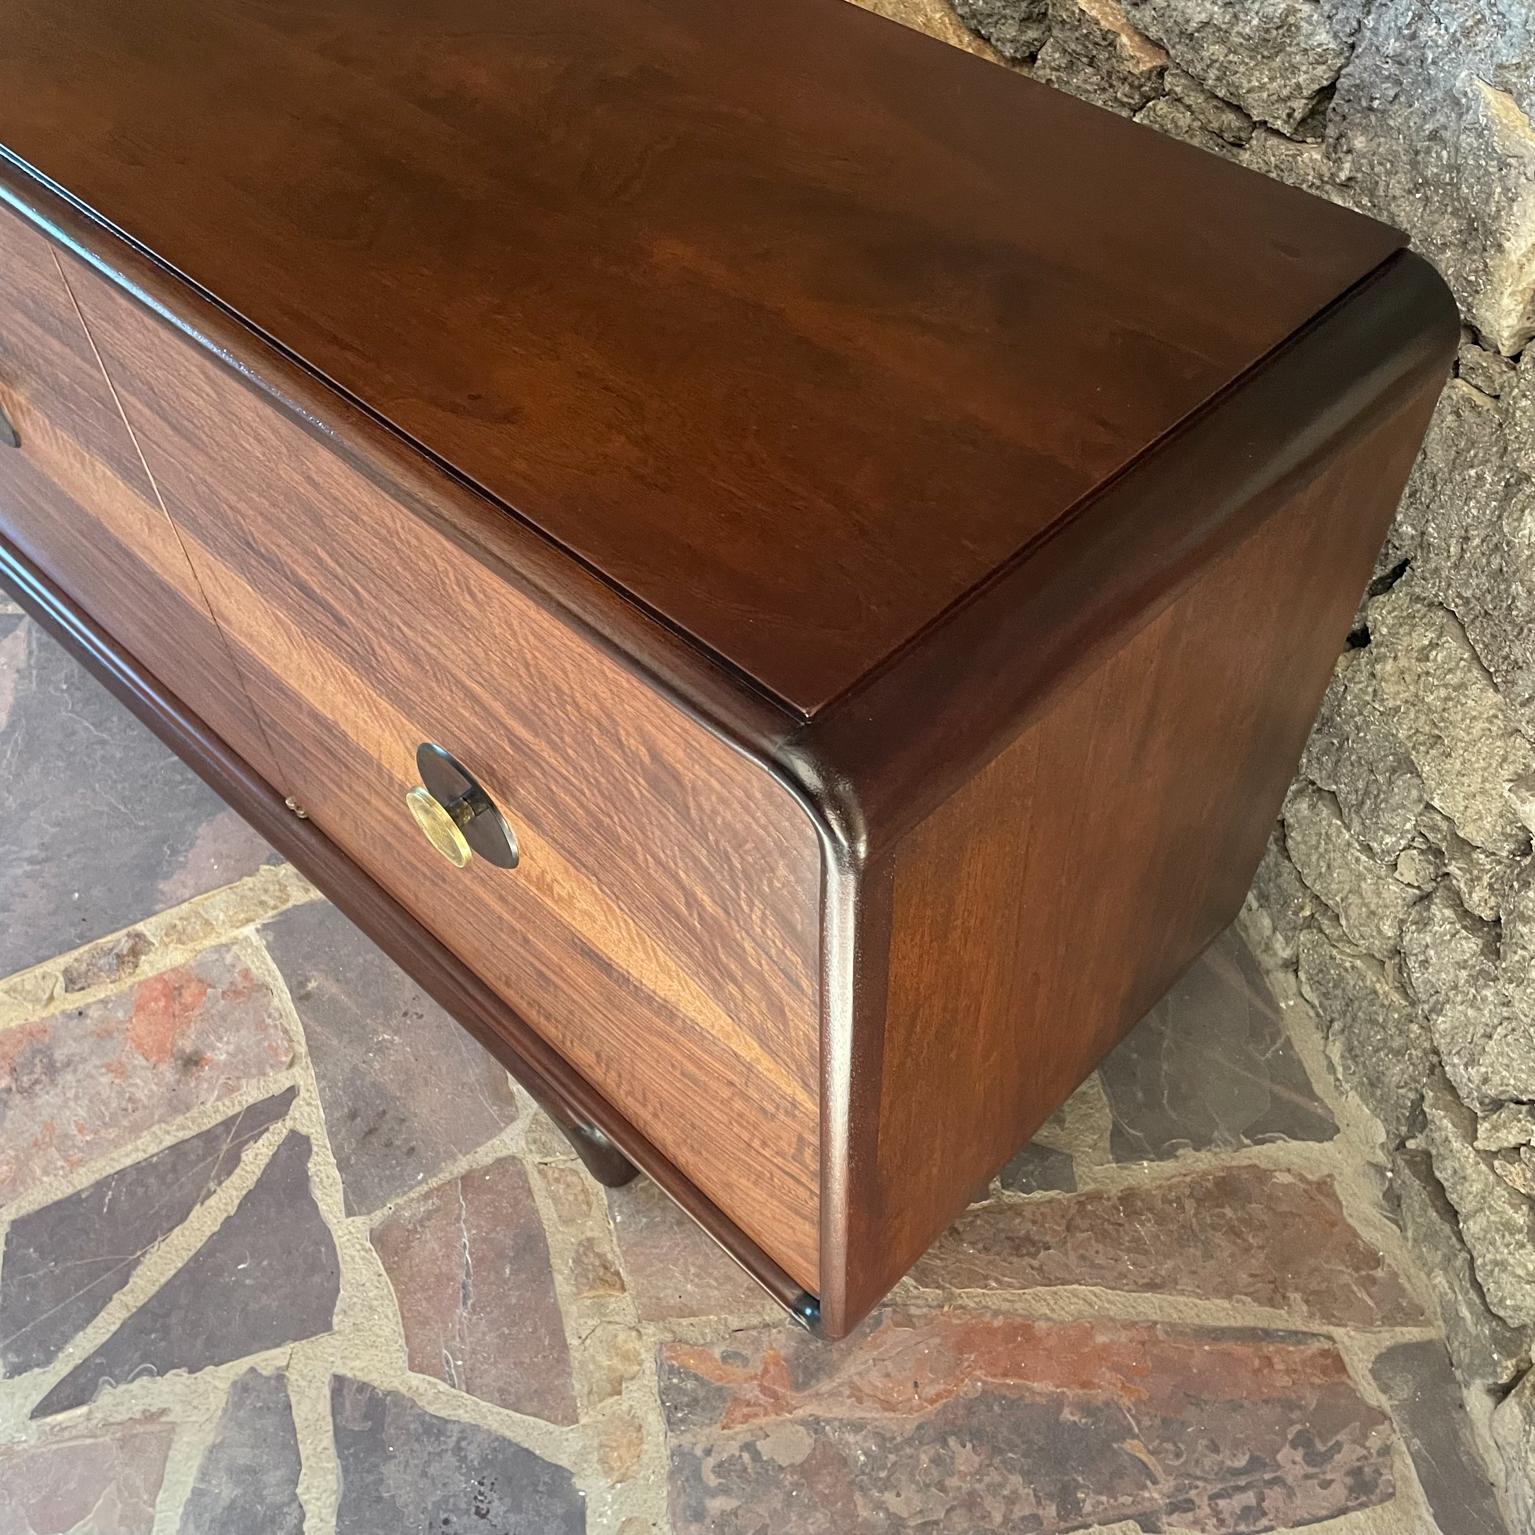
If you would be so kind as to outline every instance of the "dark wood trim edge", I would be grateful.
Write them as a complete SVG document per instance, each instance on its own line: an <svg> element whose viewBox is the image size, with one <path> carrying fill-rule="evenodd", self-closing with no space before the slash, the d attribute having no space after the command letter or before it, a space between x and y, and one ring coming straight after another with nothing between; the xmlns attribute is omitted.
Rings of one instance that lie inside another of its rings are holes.
<svg viewBox="0 0 1535 1535"><path fill-rule="evenodd" d="M742 1268L801 1323L814 1329L820 1324L820 1304L726 1217L548 1044L310 822L291 813L282 797L20 552L0 534L0 586L10 590L24 610L287 859L506 1068L557 1122L594 1130L668 1194Z"/></svg>

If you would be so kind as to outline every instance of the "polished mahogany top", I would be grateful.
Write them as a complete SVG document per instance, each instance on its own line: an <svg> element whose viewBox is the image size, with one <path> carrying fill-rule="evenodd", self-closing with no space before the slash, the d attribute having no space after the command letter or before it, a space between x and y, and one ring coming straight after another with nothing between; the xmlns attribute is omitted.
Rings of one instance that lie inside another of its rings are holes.
<svg viewBox="0 0 1535 1535"><path fill-rule="evenodd" d="M0 61L0 145L793 712L810 715L848 690L1401 246L1397 233L834 0L111 0L10 0Z"/></svg>

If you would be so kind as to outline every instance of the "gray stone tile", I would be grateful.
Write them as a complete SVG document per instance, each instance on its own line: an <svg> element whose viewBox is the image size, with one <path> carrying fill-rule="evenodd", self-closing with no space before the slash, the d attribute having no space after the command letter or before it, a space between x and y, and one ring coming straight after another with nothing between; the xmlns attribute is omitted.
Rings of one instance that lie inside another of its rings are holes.
<svg viewBox="0 0 1535 1535"><path fill-rule="evenodd" d="M313 1198L308 1179L310 1141L291 1131L237 1209L177 1272L88 1357L68 1373L33 1411L36 1419L88 1403L103 1385L181 1370L193 1372L322 1333L331 1326L339 1285L339 1266L333 1239Z"/></svg>
<svg viewBox="0 0 1535 1535"><path fill-rule="evenodd" d="M402 1393L378 1389L361 1381L337 1377L332 1384L333 1429L341 1479L336 1535L382 1535L383 1531L427 1535L578 1535L586 1529L585 1505L569 1471L484 1428L430 1414Z"/></svg>
<svg viewBox="0 0 1535 1535"><path fill-rule="evenodd" d="M1325 1141L1336 1135L1336 1123L1315 1096L1255 961L1237 936L1230 931L1220 938L1104 1062L1099 1073L1113 1116L1111 1143L1115 1161L1165 1160L1184 1150L1229 1149L1276 1140Z"/></svg>
<svg viewBox="0 0 1535 1535"><path fill-rule="evenodd" d="M1037 1142L1033 1142L1020 1149L1002 1170L997 1181L1003 1189L1013 1192L1026 1193L1053 1191L1074 1191L1077 1186L1074 1161L1068 1152Z"/></svg>
<svg viewBox="0 0 1535 1535"><path fill-rule="evenodd" d="M286 911L264 930L267 946L285 979L305 1029L331 1145L342 1176L348 1214L369 1213L434 1176L445 1165L476 1150L518 1118L518 1104L502 1068L332 906L316 903Z"/></svg>
<svg viewBox="0 0 1535 1535"><path fill-rule="evenodd" d="M192 896L235 881L276 857L267 844L33 623L14 615L0 615L0 870L0 975L7 975L111 933Z"/></svg>
<svg viewBox="0 0 1535 1535"><path fill-rule="evenodd" d="M199 1134L105 1177L88 1187L16 1220L7 1231L0 1271L0 1360L9 1376L49 1363L128 1281L144 1254L171 1232L235 1170L246 1147L286 1113L294 1098L293 1089L256 1103Z"/></svg>
<svg viewBox="0 0 1535 1535"><path fill-rule="evenodd" d="M297 1493L301 1466L298 1442L284 1374L265 1375L252 1368L233 1382L212 1441L200 1464L181 1519L178 1535L304 1535L305 1515Z"/></svg>
<svg viewBox="0 0 1535 1535"><path fill-rule="evenodd" d="M0 1450L0 1529L7 1535L151 1535L167 1459L175 1431L171 1424L149 1418L49 1438L39 1445Z"/></svg>
<svg viewBox="0 0 1535 1535"><path fill-rule="evenodd" d="M1379 1355L1371 1368L1374 1380L1386 1398L1442 1535L1509 1535L1488 1481L1488 1472L1475 1443L1460 1389L1443 1342L1435 1339L1397 1344Z"/></svg>
<svg viewBox="0 0 1535 1535"><path fill-rule="evenodd" d="M760 1312L765 1293L709 1236L649 1179L641 1178L606 1194L627 1284L641 1319L648 1321Z"/></svg>
<svg viewBox="0 0 1535 1535"><path fill-rule="evenodd" d="M194 1108L213 1103L292 1063L292 1049L273 990L250 970L237 948L219 947L79 1009L12 1025L0 1032L0 1205L17 1201L50 1177L75 1171Z"/></svg>

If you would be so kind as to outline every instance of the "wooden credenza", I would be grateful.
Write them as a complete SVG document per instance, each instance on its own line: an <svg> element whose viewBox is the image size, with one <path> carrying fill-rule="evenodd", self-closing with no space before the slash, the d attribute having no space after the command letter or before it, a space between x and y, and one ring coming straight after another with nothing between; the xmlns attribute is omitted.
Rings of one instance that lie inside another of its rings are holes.
<svg viewBox="0 0 1535 1535"><path fill-rule="evenodd" d="M14 1L0 74L0 574L38 616L524 1080L608 1181L647 1171L799 1316L835 1338L850 1329L1234 914L1252 874L1454 352L1458 322L1441 282L1392 232L832 0L448 0L426 7L365 0Z"/></svg>

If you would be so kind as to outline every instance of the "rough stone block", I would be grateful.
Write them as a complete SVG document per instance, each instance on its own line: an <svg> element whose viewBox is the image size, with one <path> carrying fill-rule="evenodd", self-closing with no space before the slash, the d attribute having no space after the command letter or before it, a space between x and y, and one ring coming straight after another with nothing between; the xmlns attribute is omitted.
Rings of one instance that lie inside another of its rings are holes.
<svg viewBox="0 0 1535 1535"><path fill-rule="evenodd" d="M1526 415L1527 376L1522 372L1506 406L1462 380L1452 381L1441 398L1388 544L1393 557L1412 560L1413 582L1456 614L1477 656L1503 694L1512 718L1528 735L1535 734L1535 523L1529 486L1520 473L1518 453L1532 423L1510 432L1509 419Z"/></svg>
<svg viewBox="0 0 1535 1535"><path fill-rule="evenodd" d="M1315 107L1322 92L1335 83L1349 56L1361 6L1356 3L1319 3L1315 0L1270 0L1258 6L1238 0L1127 0L1128 15L1141 29L1166 48L1176 63L1211 91L1241 107L1247 115L1287 133L1295 132Z"/></svg>
<svg viewBox="0 0 1535 1535"><path fill-rule="evenodd" d="M955 11L964 23L988 42L1005 58L1016 61L1031 61L1039 51L1048 33L1048 0L952 0Z"/></svg>
<svg viewBox="0 0 1535 1535"><path fill-rule="evenodd" d="M1500 397L1514 382L1517 376L1515 365L1496 351L1492 351L1478 344L1472 333L1467 333L1463 338L1457 354L1456 375L1472 387L1493 398Z"/></svg>
<svg viewBox="0 0 1535 1535"><path fill-rule="evenodd" d="M1136 122L1211 153L1231 154L1231 146L1211 129L1182 101L1172 95L1161 95L1135 114Z"/></svg>
<svg viewBox="0 0 1535 1535"><path fill-rule="evenodd" d="M1535 1103L1509 1103L1479 1118L1475 1142L1478 1149L1492 1151L1508 1150L1535 1143Z"/></svg>
<svg viewBox="0 0 1535 1535"><path fill-rule="evenodd" d="M1535 1157L1527 1146L1516 1152L1507 1151L1494 1154L1492 1158L1493 1169L1510 1187L1528 1198L1535 1199Z"/></svg>
<svg viewBox="0 0 1535 1535"><path fill-rule="evenodd" d="M1209 89L1185 70L1168 67L1163 82L1167 95L1177 100L1213 135L1234 147L1245 146L1252 140L1254 125L1250 117L1238 107Z"/></svg>
<svg viewBox="0 0 1535 1535"><path fill-rule="evenodd" d="M1433 594L1457 608L1463 605L1468 585L1480 579L1488 550L1471 547L1466 535L1486 535L1507 481L1509 452L1501 406L1463 380L1452 380L1440 396L1389 536L1388 546L1393 559L1412 559L1416 578L1425 581Z"/></svg>
<svg viewBox="0 0 1535 1535"><path fill-rule="evenodd" d="M1457 1216L1434 1172L1426 1152L1404 1151L1394 1159L1392 1190L1402 1229L1437 1299L1450 1354L1461 1379L1468 1385L1486 1388L1507 1387L1530 1363L1530 1339L1526 1332L1512 1327L1490 1310L1473 1270L1471 1256L1461 1236Z"/></svg>
<svg viewBox="0 0 1535 1535"><path fill-rule="evenodd" d="M1394 966L1351 950L1318 929L1303 934L1298 945L1298 979L1301 992L1321 1016L1337 1072L1397 1138L1405 1136L1411 1128L1433 1053L1429 1025L1403 988Z"/></svg>
<svg viewBox="0 0 1535 1535"><path fill-rule="evenodd" d="M1510 917L1500 929L1466 911L1449 887L1442 885L1408 917L1403 930L1403 964L1412 991L1420 1003L1444 1068L1461 1097L1478 1109L1492 1109L1503 1101L1529 1097L1535 1087L1535 1018L1529 1010L1535 999L1535 977L1521 948L1519 914L1535 919L1535 878L1527 878L1509 896Z"/></svg>
<svg viewBox="0 0 1535 1535"><path fill-rule="evenodd" d="M1388 865L1413 841L1428 796L1425 786L1383 707L1369 649L1347 650L1339 661L1303 757L1302 771L1314 784L1332 793L1345 828L1383 864Z"/></svg>
<svg viewBox="0 0 1535 1535"><path fill-rule="evenodd" d="M1035 78L1095 103L1133 114L1160 95L1169 57L1132 24L1118 0L1052 0L1049 13L1049 36L1036 61Z"/></svg>
<svg viewBox="0 0 1535 1535"><path fill-rule="evenodd" d="M1493 1436L1502 1454L1507 1475L1507 1489L1518 1529L1535 1529L1535 1370L1526 1375L1519 1385L1495 1410L1492 1419Z"/></svg>
<svg viewBox="0 0 1535 1535"><path fill-rule="evenodd" d="M1265 850L1243 910L1243 935L1264 958L1278 967L1293 967L1297 961L1299 936L1309 922L1319 903L1304 883L1285 850L1282 823L1277 825Z"/></svg>
<svg viewBox="0 0 1535 1535"><path fill-rule="evenodd" d="M1422 841L1440 854L1440 874L1447 875L1462 903L1468 911L1487 921L1499 919L1505 901L1517 882L1525 861L1486 852L1460 837L1446 817L1428 805L1418 820Z"/></svg>
<svg viewBox="0 0 1535 1535"><path fill-rule="evenodd" d="M969 52L994 59L999 56L973 32L960 22L947 0L852 0L860 7Z"/></svg>
<svg viewBox="0 0 1535 1535"><path fill-rule="evenodd" d="M1392 871L1383 867L1352 837L1343 822L1335 798L1304 783L1293 790L1284 808L1285 848L1306 885L1330 907L1351 942L1382 959L1390 958L1399 949L1403 917L1420 898L1420 892L1397 879Z"/></svg>
<svg viewBox="0 0 1535 1535"><path fill-rule="evenodd" d="M1476 1276L1491 1308L1513 1327L1535 1328L1535 1203L1498 1177L1489 1155L1475 1149L1476 1120L1443 1077L1432 1080L1425 1091L1426 1144L1432 1158L1434 1172L1459 1218L1460 1229L1472 1256Z"/></svg>
<svg viewBox="0 0 1535 1535"><path fill-rule="evenodd" d="M1520 732L1508 708L1455 616L1436 603L1424 600L1413 582L1404 582L1371 603L1368 610L1372 639L1369 653L1382 704L1427 788L1429 799L1450 818L1459 834L1479 847L1508 857L1529 852L1529 834L1513 808L1509 786L1535 769L1535 750Z"/></svg>
<svg viewBox="0 0 1535 1535"><path fill-rule="evenodd" d="M1371 211L1407 229L1415 245L1444 272L1471 322L1492 346L1511 357L1535 332L1535 141L1527 111L1535 95L1535 28L1526 5L1475 0L1401 0L1372 8L1329 111L1328 134L1348 163L1351 193Z"/></svg>

